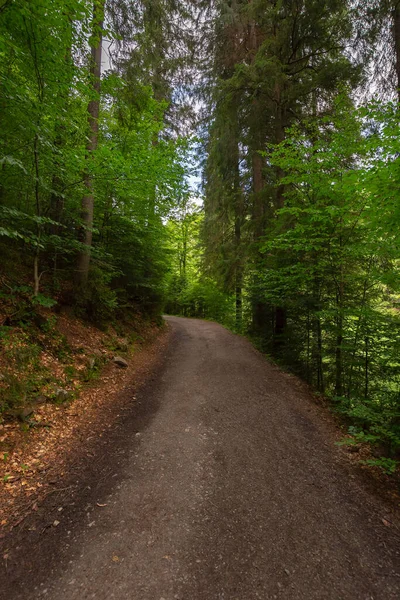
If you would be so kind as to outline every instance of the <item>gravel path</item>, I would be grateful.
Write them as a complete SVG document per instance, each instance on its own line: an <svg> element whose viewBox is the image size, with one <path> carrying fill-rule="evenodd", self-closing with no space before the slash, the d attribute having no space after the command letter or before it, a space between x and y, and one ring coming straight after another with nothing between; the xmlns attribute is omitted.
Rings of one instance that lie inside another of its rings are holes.
<svg viewBox="0 0 400 600"><path fill-rule="evenodd" d="M137 433L133 421L127 418L121 441L110 455L111 471L107 494L96 498L86 520L81 519L74 529L53 534L47 544L64 545L62 557L52 561L38 553L31 565L40 572L42 560L49 560L48 577L15 596L10 592L8 598L67 600L270 600L396 600L400 599L399 533L395 526L384 526L388 508L365 490L358 478L350 475L339 450L334 446L329 426L300 385L268 363L246 341L214 323L167 317L172 333L168 356L158 375L139 395L138 401L159 406L144 428Z"/></svg>

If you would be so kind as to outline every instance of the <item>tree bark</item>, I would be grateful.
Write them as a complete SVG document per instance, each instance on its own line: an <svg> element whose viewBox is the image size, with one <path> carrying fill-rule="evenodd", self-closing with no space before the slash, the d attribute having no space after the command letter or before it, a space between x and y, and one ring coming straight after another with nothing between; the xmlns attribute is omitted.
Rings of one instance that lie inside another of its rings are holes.
<svg viewBox="0 0 400 600"><path fill-rule="evenodd" d="M82 215L82 221L84 229L82 239L85 248L79 253L77 267L78 283L85 284L88 278L90 261L90 252L92 244L92 234L94 210L94 201L93 180L89 166L89 162L93 157L98 145L99 118L100 102L101 72L102 46L102 31L104 16L105 0L95 0L93 8L90 73L93 97L88 104L88 113L89 137L86 149L87 151L87 167L83 175L83 179L86 192L82 199L81 205Z"/></svg>
<svg viewBox="0 0 400 600"><path fill-rule="evenodd" d="M341 315L339 315L337 321L337 325L338 333L336 339L335 362L335 380L336 378L335 386L335 390L336 396L341 397L343 394L342 378L343 376L343 367L342 352L343 336L342 332L343 328L343 320Z"/></svg>
<svg viewBox="0 0 400 600"><path fill-rule="evenodd" d="M36 216L40 218L41 216L40 187L40 180L39 159L38 146L39 138L37 133L34 139L34 152L35 174L35 194L36 212ZM39 269L40 253L40 244L42 233L42 225L39 221L37 224L37 239L34 257L34 296L39 295L40 283Z"/></svg>
<svg viewBox="0 0 400 600"><path fill-rule="evenodd" d="M338 397L343 396L343 351L342 347L343 343L343 321L344 299L344 271L342 251L343 245L342 235L340 238L340 247L341 251L340 256L340 263L339 278L336 295L336 311L337 309L336 326L337 329L336 334L335 365L335 392ZM343 222L340 218L340 226L343 227Z"/></svg>
<svg viewBox="0 0 400 600"><path fill-rule="evenodd" d="M400 102L400 2L396 0L395 6L393 10L393 24L394 38L396 58L396 66L395 64L396 72L396 77L398 101Z"/></svg>
<svg viewBox="0 0 400 600"><path fill-rule="evenodd" d="M282 306L275 306L275 321L273 345L276 351L283 351L285 344L285 337L287 322L286 308ZM277 82L275 89L276 112L275 139L275 144L280 144L285 138L284 108L282 102L282 86ZM282 169L278 166L276 169L276 179L277 183L275 201L275 206L277 210L283 208L284 204L284 185L278 183L282 178L284 174Z"/></svg>
<svg viewBox="0 0 400 600"><path fill-rule="evenodd" d="M323 393L324 393L325 389L324 381L323 362L323 349L322 334L321 321L319 315L316 318L316 324L317 346L317 389Z"/></svg>
<svg viewBox="0 0 400 600"><path fill-rule="evenodd" d="M253 235L256 245L257 259L262 259L262 255L258 248L258 244L265 231L266 224L265 219L266 210L265 201L265 189L264 160L259 151L265 148L266 142L266 135L263 127L259 127L264 115L265 109L259 99L255 98L252 103L252 123L251 140L252 144L251 153L252 185L252 197L253 201L252 212ZM270 314L269 308L264 301L258 298L253 304L252 310L253 324L253 328L257 336L264 337L264 332L270 322L269 318ZM255 33L253 43L257 43L257 38Z"/></svg>
<svg viewBox="0 0 400 600"><path fill-rule="evenodd" d="M235 141L235 166L234 185L235 203L234 207L235 213L235 255L235 299L236 327L239 332L242 330L242 297L243 275L242 250L242 236L243 214L243 198L240 183L239 158L239 151L238 140Z"/></svg>

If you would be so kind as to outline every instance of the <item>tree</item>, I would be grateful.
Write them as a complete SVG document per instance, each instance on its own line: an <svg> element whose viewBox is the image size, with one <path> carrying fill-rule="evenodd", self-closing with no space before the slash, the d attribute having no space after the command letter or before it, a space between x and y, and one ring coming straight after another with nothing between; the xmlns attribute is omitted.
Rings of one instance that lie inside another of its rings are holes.
<svg viewBox="0 0 400 600"><path fill-rule="evenodd" d="M167 135L164 121L165 101L157 101L148 85L149 72L138 73L134 85L118 71L100 74L103 22L111 22L109 10L104 18L104 3L73 0L27 3L17 0L0 13L0 50L4 59L0 68L2 88L0 141L2 152L0 175L1 246L4 257L4 272L14 273L13 264L20 263L30 271L31 297L41 297L40 291L57 296L60 302L75 300L81 313L99 320L110 317L121 302L142 307L144 311L155 313L161 308L168 258L162 254L166 244L165 222L184 186L184 167L187 143ZM81 285L78 293L74 286L78 279ZM119 7L128 10L126 3L118 2ZM148 212L152 195L152 217Z"/></svg>
<svg viewBox="0 0 400 600"><path fill-rule="evenodd" d="M284 205L284 187L278 183L283 176L280 167L273 167L265 157L266 144L278 144L284 140L286 127L313 111L328 111L332 99L342 83L358 81L359 69L345 56L345 44L351 40L352 29L345 0L318 2L309 0L301 2L270 3L242 2L220 2L216 4L214 64L212 75L214 93L211 102L214 117L208 147L208 161L211 166L206 168L206 210L205 231L209 226L210 234L206 239L211 240L219 222L223 233L220 203L211 200L213 184L218 197L222 190L221 183L228 177L224 196L226 207L223 218L243 225L236 228L236 236L242 228L252 232L253 242L252 252L247 254L256 272L262 256L260 241L269 222L275 218L275 212ZM278 303L275 307L267 306L257 294L253 285L253 327L258 336L272 340L277 348L284 342L286 318L283 308ZM220 245L221 266L235 262L236 248L235 243L226 254L224 245ZM237 122L236 141L234 145L219 125L232 130ZM240 195L229 182L229 177L235 177L233 163L237 164L237 189L241 188ZM229 176L224 168L217 170L217 164L232 160ZM212 245L207 242L211 255L215 255ZM242 214L236 219L235 206ZM219 150L214 150L214 137ZM232 152L233 145L240 150ZM214 245L218 254L218 242Z"/></svg>
<svg viewBox="0 0 400 600"><path fill-rule="evenodd" d="M285 170L286 206L279 211L277 223L270 230L264 248L267 252L263 271L259 274L261 286L270 302L278 295L286 307L291 335L291 354L286 357L299 372L306 372L311 382L321 390L334 395L342 410L356 419L357 423L371 430L393 449L399 441L396 437L396 411L392 402L398 395L398 366L395 357L399 341L399 325L391 300L399 293L396 281L398 236L393 227L393 210L391 186L398 175L393 127L398 128L394 107L371 106L356 112L348 99L340 97L332 115L310 121L305 133L298 127L290 130L288 140L276 149L273 160ZM285 251L286 264L275 263L273 255ZM386 328L392 328L392 335L388 337Z"/></svg>
<svg viewBox="0 0 400 600"><path fill-rule="evenodd" d="M92 244L92 236L94 205L93 182L89 166L98 147L100 101L101 71L104 14L105 0L94 0L90 43L91 51L89 72L90 76L91 98L87 107L89 131L87 147L87 165L83 177L85 189L85 194L82 199L82 222L84 230L83 237L84 248L80 252L78 258L77 271L78 281L81 285L87 283L89 273L90 255L90 251Z"/></svg>

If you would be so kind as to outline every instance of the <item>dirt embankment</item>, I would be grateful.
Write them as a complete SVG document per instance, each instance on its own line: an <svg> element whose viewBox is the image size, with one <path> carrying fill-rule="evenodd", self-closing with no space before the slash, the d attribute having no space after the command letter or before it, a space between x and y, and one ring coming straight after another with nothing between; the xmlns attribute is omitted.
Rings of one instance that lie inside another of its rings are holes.
<svg viewBox="0 0 400 600"><path fill-rule="evenodd" d="M161 346L165 343L166 331L153 324L137 320L134 328L125 327L118 332L112 327L102 331L71 316L64 315L51 320L51 330L36 329L28 336L23 329L15 328L10 334L11 346L4 344L0 360L0 374L14 373L10 385L6 374L1 377L4 398L20 383L20 395L11 399L15 406L9 410L5 410L0 421L0 537L4 540L13 529L22 525L28 516L38 511L45 499L72 494L71 478L82 461L92 459L91 443L112 427L125 403L135 401L134 390L146 377L157 357ZM127 364L121 367L113 361L116 356L122 358ZM34 387L32 398L26 397L29 386ZM35 360L20 361L19 356L31 358L34 353ZM120 393L130 384L129 394ZM6 546L3 553L6 560L8 551Z"/></svg>

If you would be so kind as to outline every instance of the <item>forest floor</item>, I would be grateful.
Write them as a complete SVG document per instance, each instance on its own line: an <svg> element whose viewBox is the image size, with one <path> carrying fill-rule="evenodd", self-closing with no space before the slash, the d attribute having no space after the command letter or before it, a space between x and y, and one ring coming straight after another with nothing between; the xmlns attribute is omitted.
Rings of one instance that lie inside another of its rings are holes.
<svg viewBox="0 0 400 600"><path fill-rule="evenodd" d="M107 372L95 383L93 407L65 439L81 440L74 449L62 440L56 462L62 464L53 480L46 480L46 493L15 521L4 525L0 597L15 600L49 599L54 600L247 600L396 600L400 597L400 527L394 490L383 497L355 463L354 455L334 444L341 435L326 407L319 405L303 383L268 363L247 341L214 323L168 317L170 332L138 355L132 366L107 380Z"/></svg>
<svg viewBox="0 0 400 600"><path fill-rule="evenodd" d="M22 523L32 512L36 512L47 496L65 491L63 480L74 471L74 463L83 456L91 457L90 441L102 436L105 430L111 428L118 417L123 398L120 393L128 383L137 386L146 378L167 334L161 335L160 328L139 318L135 318L135 329L124 326L125 336L110 326L104 331L66 313L51 321L51 330L30 329L30 336L18 327L12 328L9 337L14 343L13 353L5 351L0 355L1 391L6 392L7 372L16 371L16 379L24 382L24 390L29 389L29 382L33 380L40 400L25 397L16 410L3 413L0 425L0 539ZM25 360L23 364L17 359L21 355L31 355L36 342L40 342L40 351L34 363ZM121 358L127 363L125 368L114 364L113 357ZM55 396L54 390L61 392L62 398L46 398L45 394ZM128 401L134 400L133 391Z"/></svg>

